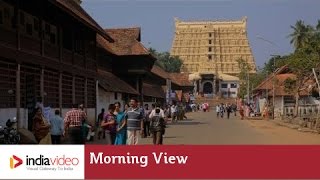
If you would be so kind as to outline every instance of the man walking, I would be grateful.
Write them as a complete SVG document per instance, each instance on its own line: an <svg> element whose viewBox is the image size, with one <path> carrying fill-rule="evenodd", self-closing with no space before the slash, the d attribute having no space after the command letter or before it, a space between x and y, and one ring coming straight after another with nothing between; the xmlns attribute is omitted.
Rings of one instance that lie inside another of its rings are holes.
<svg viewBox="0 0 320 180"><path fill-rule="evenodd" d="M231 105L229 103L226 107L227 115L228 120L230 116L230 114L232 111Z"/></svg>
<svg viewBox="0 0 320 180"><path fill-rule="evenodd" d="M161 116L160 115L160 108L156 108L158 109L155 109L155 115L151 118L151 122L150 129L153 136L153 144L155 145L159 145L163 144L163 136L165 129L165 121L163 117Z"/></svg>
<svg viewBox="0 0 320 180"><path fill-rule="evenodd" d="M138 100L134 98L133 97L130 101L130 107L127 113L125 118L127 122L127 136L128 136L127 140L128 140L127 144L130 145L137 145L138 143L138 139L139 134L139 130L141 135L142 134L144 129L143 126L143 113L139 109L138 104Z"/></svg>
<svg viewBox="0 0 320 180"><path fill-rule="evenodd" d="M60 116L60 112L59 110L55 110L55 115L49 119L49 121L51 125L51 136L52 144L61 144L61 136L63 135L64 129L64 122L62 118Z"/></svg>
<svg viewBox="0 0 320 180"><path fill-rule="evenodd" d="M71 110L67 112L64 121L65 126L63 135L65 135L67 130L68 133L69 141L70 144L83 144L82 124L85 119L86 119L86 115L85 112L79 109L77 104L73 104Z"/></svg>
<svg viewBox="0 0 320 180"><path fill-rule="evenodd" d="M173 102L173 105L171 107L171 113L172 123L178 122L177 121L177 111L178 111L177 107L176 102Z"/></svg>
<svg viewBox="0 0 320 180"><path fill-rule="evenodd" d="M218 104L216 107L217 118L219 118L220 110L220 106Z"/></svg>

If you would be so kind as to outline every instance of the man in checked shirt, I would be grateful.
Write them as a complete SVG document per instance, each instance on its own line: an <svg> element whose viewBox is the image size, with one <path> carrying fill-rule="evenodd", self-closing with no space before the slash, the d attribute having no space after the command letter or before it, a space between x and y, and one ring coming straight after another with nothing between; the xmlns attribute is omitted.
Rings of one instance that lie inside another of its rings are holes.
<svg viewBox="0 0 320 180"><path fill-rule="evenodd" d="M80 109L78 109L78 105L76 104L74 104L71 110L67 112L64 120L65 126L64 137L67 131L69 139L69 144L82 144L84 143L83 139L82 128L82 124L83 122L86 118L86 113Z"/></svg>

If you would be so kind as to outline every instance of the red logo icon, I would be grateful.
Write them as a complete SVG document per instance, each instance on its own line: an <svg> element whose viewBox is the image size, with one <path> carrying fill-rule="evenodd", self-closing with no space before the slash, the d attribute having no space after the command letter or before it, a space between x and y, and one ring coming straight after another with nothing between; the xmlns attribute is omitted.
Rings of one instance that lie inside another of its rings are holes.
<svg viewBox="0 0 320 180"><path fill-rule="evenodd" d="M10 158L10 168L13 169L19 166L23 163L22 159L21 159L18 157L14 155L11 157Z"/></svg>

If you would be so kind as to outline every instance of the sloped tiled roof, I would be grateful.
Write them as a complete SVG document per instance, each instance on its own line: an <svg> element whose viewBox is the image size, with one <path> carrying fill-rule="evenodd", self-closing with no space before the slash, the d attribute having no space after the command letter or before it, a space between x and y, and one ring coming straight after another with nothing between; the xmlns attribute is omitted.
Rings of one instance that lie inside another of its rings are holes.
<svg viewBox="0 0 320 180"><path fill-rule="evenodd" d="M68 13L76 19L82 22L88 26L93 29L109 41L113 41L112 39L99 25L81 6L74 1L72 0L51 0L49 1L56 5L61 9Z"/></svg>
<svg viewBox="0 0 320 180"><path fill-rule="evenodd" d="M287 73L285 74L277 74L275 77L274 84L275 96L286 96L293 95L292 93L288 92L285 88L285 81L290 78L291 79L295 80L296 79L296 75L292 73ZM273 90L272 92L273 86L273 78L270 78L262 84L257 90L271 90L268 92L269 96L272 96L273 94ZM309 95L309 91L306 89L300 90L300 95ZM305 82L308 84L312 83L309 81L310 82Z"/></svg>
<svg viewBox="0 0 320 180"><path fill-rule="evenodd" d="M138 95L139 93L133 88L128 84L120 79L116 76L109 72L101 70L98 70L98 76L99 84L101 87L107 91L112 92L118 92L131 94Z"/></svg>
<svg viewBox="0 0 320 180"><path fill-rule="evenodd" d="M151 70L152 73L164 79L166 79L170 78L169 73L168 73L160 67L156 65L154 65Z"/></svg>
<svg viewBox="0 0 320 180"><path fill-rule="evenodd" d="M193 86L192 82L190 81L189 80L189 74L187 73L171 73L169 74L171 81L172 79L172 82L180 86Z"/></svg>
<svg viewBox="0 0 320 180"><path fill-rule="evenodd" d="M162 87L158 85L154 85L145 83L143 83L143 94L146 96L154 97L159 98L165 98L165 92Z"/></svg>
<svg viewBox="0 0 320 180"><path fill-rule="evenodd" d="M264 89L263 87L267 86L265 85L268 81L269 83L271 79L272 80L274 75L272 74L270 74L265 80L258 85L255 89L256 90ZM281 67L274 73L275 75L284 73L288 68L286 65ZM271 82L272 84L272 81Z"/></svg>
<svg viewBox="0 0 320 180"><path fill-rule="evenodd" d="M112 50L113 53L120 56L123 55L150 55L149 51L146 49L140 41L140 28L122 28L118 29L105 29L106 33L111 36L114 41L114 42L111 43L98 37L97 36L98 43L108 49Z"/></svg>

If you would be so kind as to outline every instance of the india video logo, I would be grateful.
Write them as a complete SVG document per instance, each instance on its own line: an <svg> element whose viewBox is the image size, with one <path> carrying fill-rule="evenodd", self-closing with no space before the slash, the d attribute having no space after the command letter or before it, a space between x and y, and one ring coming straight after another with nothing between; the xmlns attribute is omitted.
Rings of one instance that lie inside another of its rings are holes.
<svg viewBox="0 0 320 180"><path fill-rule="evenodd" d="M16 168L21 165L22 165L23 162L22 159L21 159L18 157L14 155L11 157L10 158L10 169L12 169Z"/></svg>
<svg viewBox="0 0 320 180"><path fill-rule="evenodd" d="M64 156L66 155L61 156L57 156L53 158L49 158L44 156L45 155L41 155L38 157L34 158L27 155L26 158L26 165L29 166L51 166L49 165L58 166L77 166L79 163L79 159L77 158L71 158Z"/></svg>

